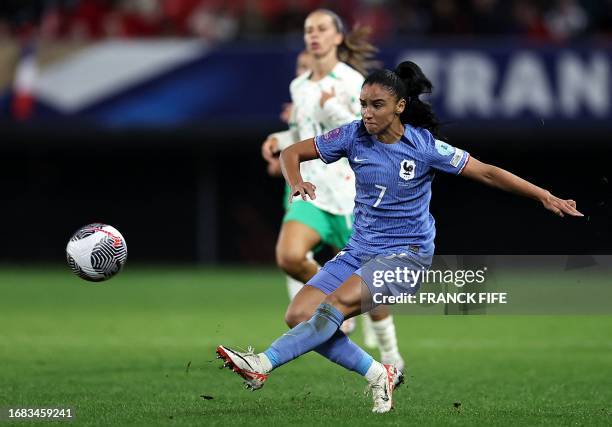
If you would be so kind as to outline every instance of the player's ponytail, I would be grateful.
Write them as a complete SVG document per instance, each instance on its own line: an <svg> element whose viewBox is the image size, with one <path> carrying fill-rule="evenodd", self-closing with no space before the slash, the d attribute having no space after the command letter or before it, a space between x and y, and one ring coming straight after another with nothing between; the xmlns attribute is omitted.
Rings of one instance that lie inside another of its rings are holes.
<svg viewBox="0 0 612 427"><path fill-rule="evenodd" d="M338 47L338 59L346 63L363 75L365 76L371 69L380 67L380 63L373 58L379 49L372 44L368 40L371 33L371 28L366 26L355 25L351 31L347 32L342 19L334 12L328 9L319 9L314 12L325 13L331 17L337 31L343 35L343 41Z"/></svg>
<svg viewBox="0 0 612 427"><path fill-rule="evenodd" d="M356 25L349 33L345 35L342 43L338 48L338 59L348 64L363 75L367 74L368 70L375 68L379 66L379 62L373 59L378 50L375 46L371 44L368 40L371 31L370 27Z"/></svg>
<svg viewBox="0 0 612 427"><path fill-rule="evenodd" d="M396 96L398 101L403 98L406 102L406 106L400 117L400 121L404 124L409 124L414 127L419 127L424 128L431 132L435 137L439 137L439 122L430 105L420 100L419 96L425 93L431 93L433 87L431 83L416 64L410 61L406 61L399 64L394 71L385 69L375 71L366 77L363 85L379 84L387 89Z"/></svg>
<svg viewBox="0 0 612 427"><path fill-rule="evenodd" d="M434 136L438 136L439 128L439 122L430 105L418 99L420 95L432 92L433 86L429 80L424 74L418 65L411 61L404 61L397 66L394 71L403 83L404 89L403 95L399 94L398 98L403 97L406 101L406 106L400 117L401 122L409 124L415 127L420 127L429 130Z"/></svg>

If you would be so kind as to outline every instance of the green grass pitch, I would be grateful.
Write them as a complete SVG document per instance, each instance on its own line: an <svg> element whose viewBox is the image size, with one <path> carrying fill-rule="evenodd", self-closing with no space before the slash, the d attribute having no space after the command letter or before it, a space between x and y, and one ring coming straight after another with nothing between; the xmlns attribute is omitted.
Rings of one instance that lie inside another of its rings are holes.
<svg viewBox="0 0 612 427"><path fill-rule="evenodd" d="M372 415L370 398L363 395L365 380L311 353L274 372L264 389L254 393L243 389L240 378L228 370L221 370L213 352L217 344L253 346L261 350L286 329L282 320L287 301L283 275L272 269L229 269L151 268L132 266L108 283L90 284L72 276L67 268L0 268L0 407L75 407L77 425L239 425L250 424L281 425L463 425L612 425L612 316L395 316L400 345L407 362L407 383L395 393L395 410L385 415ZM361 344L360 330L353 337Z"/></svg>

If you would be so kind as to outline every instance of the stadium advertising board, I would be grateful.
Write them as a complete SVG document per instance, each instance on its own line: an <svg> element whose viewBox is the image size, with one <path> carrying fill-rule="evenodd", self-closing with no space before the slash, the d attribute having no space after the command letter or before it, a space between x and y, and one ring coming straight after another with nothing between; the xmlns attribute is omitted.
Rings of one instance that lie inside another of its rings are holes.
<svg viewBox="0 0 612 427"><path fill-rule="evenodd" d="M122 43L113 41L98 43L40 68L34 92L37 102L34 119L81 119L103 127L213 126L220 123L238 120L244 128L277 125L280 104L288 100L288 87L298 46L263 44L256 49L240 44L212 48L195 41L145 41ZM491 125L506 128L552 125L563 128L571 127L608 128L612 126L610 71L612 48L592 44L573 46L530 46L507 43L488 44L439 42L416 46L401 44L381 47L380 58L388 68L407 58L418 62L436 86L430 100L443 120L459 128L471 128ZM6 120L10 116L11 91L5 90L2 114ZM81 84L67 84L76 81Z"/></svg>

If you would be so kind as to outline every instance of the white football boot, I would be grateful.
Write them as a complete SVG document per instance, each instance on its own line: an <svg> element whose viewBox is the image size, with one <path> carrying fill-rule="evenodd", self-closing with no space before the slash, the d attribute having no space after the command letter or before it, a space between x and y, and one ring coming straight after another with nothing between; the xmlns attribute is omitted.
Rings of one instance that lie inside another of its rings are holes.
<svg viewBox="0 0 612 427"><path fill-rule="evenodd" d="M371 392L374 404L372 412L377 413L385 413L389 411L393 408L393 402L392 397L394 389L400 386L404 380L404 374L392 365L383 365L385 370L377 379L368 384L368 391Z"/></svg>
<svg viewBox="0 0 612 427"><path fill-rule="evenodd" d="M247 348L247 352L239 352L221 345L216 348L217 357L224 360L225 362L222 368L226 367L232 370L243 378L246 388L254 391L262 388L269 375L265 370L258 355L254 353L251 347Z"/></svg>

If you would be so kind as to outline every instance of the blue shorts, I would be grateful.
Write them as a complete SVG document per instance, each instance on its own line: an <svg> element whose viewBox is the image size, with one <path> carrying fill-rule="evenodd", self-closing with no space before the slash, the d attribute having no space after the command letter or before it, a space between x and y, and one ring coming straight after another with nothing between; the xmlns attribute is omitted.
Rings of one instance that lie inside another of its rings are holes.
<svg viewBox="0 0 612 427"><path fill-rule="evenodd" d="M416 272L429 270L432 260L432 255L421 255L405 247L387 251L383 254L369 254L361 251L349 245L342 250L331 260L326 263L317 274L308 281L307 285L317 288L327 295L333 292L353 274L360 276L370 292L368 299L374 301L374 305L386 304L378 302L382 300L379 296L398 296L404 294L412 295L418 291L420 284L420 278L423 273Z"/></svg>

